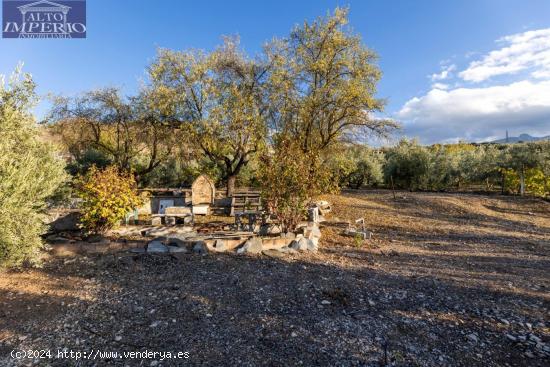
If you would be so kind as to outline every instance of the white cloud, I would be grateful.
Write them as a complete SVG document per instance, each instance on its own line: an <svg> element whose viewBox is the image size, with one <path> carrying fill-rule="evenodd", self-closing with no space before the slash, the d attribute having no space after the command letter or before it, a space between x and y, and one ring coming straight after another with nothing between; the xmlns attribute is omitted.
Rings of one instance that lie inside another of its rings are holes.
<svg viewBox="0 0 550 367"><path fill-rule="evenodd" d="M471 62L466 70L459 73L459 75L463 80L473 82L479 82L484 81L494 76L517 73L521 71L529 70L533 78L546 78L550 77L550 28L529 31L504 37L497 42L506 44L505 46L497 50L492 51L479 60Z"/></svg>
<svg viewBox="0 0 550 367"><path fill-rule="evenodd" d="M426 95L409 99L397 114L398 119L404 122L405 133L410 136L419 136L424 143L432 143L438 141L460 138L477 141L493 136L503 136L507 128L512 133L529 133L535 135L544 135L550 133L550 80L534 82L525 80L506 85L477 88L458 88L450 90L446 90L435 88L430 90Z"/></svg>
<svg viewBox="0 0 550 367"><path fill-rule="evenodd" d="M447 90L449 87L449 85L442 83L433 83L431 87L433 89Z"/></svg>
<svg viewBox="0 0 550 367"><path fill-rule="evenodd" d="M452 76L452 71L456 70L456 65L452 64L447 66L443 65L441 69L442 69L440 73L436 73L431 75L430 78L432 81L437 81L444 80Z"/></svg>

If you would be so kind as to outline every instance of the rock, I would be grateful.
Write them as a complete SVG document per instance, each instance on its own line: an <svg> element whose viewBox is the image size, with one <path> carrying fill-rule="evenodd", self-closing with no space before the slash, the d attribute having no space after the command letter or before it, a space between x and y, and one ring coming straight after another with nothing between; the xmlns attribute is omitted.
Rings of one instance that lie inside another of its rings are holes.
<svg viewBox="0 0 550 367"><path fill-rule="evenodd" d="M478 341L478 336L473 333L469 334L468 333L467 337L469 340L475 343L479 342Z"/></svg>
<svg viewBox="0 0 550 367"><path fill-rule="evenodd" d="M331 303L331 302L327 300L323 300L322 299L321 304L326 305L330 305Z"/></svg>
<svg viewBox="0 0 550 367"><path fill-rule="evenodd" d="M308 249L308 241L306 238L302 237L302 238L295 240L290 244L290 248L291 248L298 251L307 251Z"/></svg>
<svg viewBox="0 0 550 367"><path fill-rule="evenodd" d="M308 223L308 225L306 228L304 235L304 237L308 239L312 239L317 238L318 240L321 236L321 232L317 224L315 223Z"/></svg>
<svg viewBox="0 0 550 367"><path fill-rule="evenodd" d="M295 332L292 332L291 335L291 337L296 337L299 335Z"/></svg>
<svg viewBox="0 0 550 367"><path fill-rule="evenodd" d="M228 248L225 241L221 239L216 239L213 246L216 251L219 252L223 252L228 250Z"/></svg>
<svg viewBox="0 0 550 367"><path fill-rule="evenodd" d="M187 249L184 247L171 246L167 246L169 254L170 253L187 253Z"/></svg>
<svg viewBox="0 0 550 367"><path fill-rule="evenodd" d="M296 234L293 232L285 232L287 233L283 233L282 232L281 237L289 239L294 239L296 238Z"/></svg>
<svg viewBox="0 0 550 367"><path fill-rule="evenodd" d="M265 250L276 249L274 250L280 249L286 247L290 244L292 240L291 238L284 237L280 236L282 237L273 237L263 238L262 241L262 249Z"/></svg>
<svg viewBox="0 0 550 367"><path fill-rule="evenodd" d="M331 208L330 203L324 200L319 200L321 201L317 201L315 204L318 208L319 212L321 215L325 215L331 212Z"/></svg>
<svg viewBox="0 0 550 367"><path fill-rule="evenodd" d="M277 258L284 258L286 252L284 251L274 249L271 249L267 250L263 250L262 253L263 254L270 257Z"/></svg>
<svg viewBox="0 0 550 367"><path fill-rule="evenodd" d="M285 247L280 249L277 251L283 253L288 254L294 254L298 253L298 251L292 248L288 247Z"/></svg>
<svg viewBox="0 0 550 367"><path fill-rule="evenodd" d="M177 247L186 248L186 242L178 238L173 237L169 237L165 242L168 246L173 246Z"/></svg>
<svg viewBox="0 0 550 367"><path fill-rule="evenodd" d="M146 249L148 253L167 253L169 250L167 246L162 243L163 242L156 240L152 240L154 241L151 241L147 244Z"/></svg>
<svg viewBox="0 0 550 367"><path fill-rule="evenodd" d="M318 243L319 239L318 238L315 238L307 240L307 250L313 252L317 252L318 250Z"/></svg>
<svg viewBox="0 0 550 367"><path fill-rule="evenodd" d="M121 341L122 339L122 337L120 336L116 336L115 339L115 341Z"/></svg>
<svg viewBox="0 0 550 367"><path fill-rule="evenodd" d="M201 255L206 254L209 252L208 248L204 241L198 241L193 247L193 252Z"/></svg>
<svg viewBox="0 0 550 367"><path fill-rule="evenodd" d="M257 254L262 252L263 248L262 243L262 239L257 237L254 237L250 239L240 248L237 251L238 254L247 253Z"/></svg>
<svg viewBox="0 0 550 367"><path fill-rule="evenodd" d="M149 326L150 328L154 328L160 325L161 322L159 321L156 321L152 322Z"/></svg>
<svg viewBox="0 0 550 367"><path fill-rule="evenodd" d="M517 341L517 338L514 336L510 334L506 334L506 336L510 341L515 342Z"/></svg>
<svg viewBox="0 0 550 367"><path fill-rule="evenodd" d="M375 302L369 299L368 302L371 307L375 306Z"/></svg>
<svg viewBox="0 0 550 367"><path fill-rule="evenodd" d="M542 342L540 341L542 340L538 337L532 334L530 335L529 336L529 340L534 341L536 343Z"/></svg>

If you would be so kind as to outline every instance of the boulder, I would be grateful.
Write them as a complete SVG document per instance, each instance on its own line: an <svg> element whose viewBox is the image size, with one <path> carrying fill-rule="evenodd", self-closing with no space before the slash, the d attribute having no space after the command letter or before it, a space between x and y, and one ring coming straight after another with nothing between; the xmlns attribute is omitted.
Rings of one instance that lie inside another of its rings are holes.
<svg viewBox="0 0 550 367"><path fill-rule="evenodd" d="M169 251L167 246L162 242L158 240L152 240L147 244L146 249L148 253L165 253Z"/></svg>
<svg viewBox="0 0 550 367"><path fill-rule="evenodd" d="M257 254L262 252L263 249L262 240L263 239L256 237L249 239L244 245L237 250L237 254L248 253Z"/></svg>
<svg viewBox="0 0 550 367"><path fill-rule="evenodd" d="M205 242L203 241L199 241L195 243L193 247L193 252L202 255L206 254L210 251L209 250Z"/></svg>

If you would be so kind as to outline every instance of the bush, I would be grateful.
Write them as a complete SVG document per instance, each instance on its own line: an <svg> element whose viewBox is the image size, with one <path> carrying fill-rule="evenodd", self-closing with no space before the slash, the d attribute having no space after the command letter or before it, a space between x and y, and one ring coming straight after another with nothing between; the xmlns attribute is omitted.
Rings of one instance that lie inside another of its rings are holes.
<svg viewBox="0 0 550 367"><path fill-rule="evenodd" d="M18 266L24 262L36 263L38 254L42 246L41 234L45 231L44 216L47 200L66 179L63 161L58 158L53 146L39 139L40 134L30 111L35 102L35 86L30 76L21 77L17 70L7 86L0 82L0 266Z"/></svg>
<svg viewBox="0 0 550 367"><path fill-rule="evenodd" d="M87 174L78 178L76 186L79 197L83 199L82 208L81 224L84 230L88 233L103 233L112 228L116 227L125 217L129 212L142 204L142 199L138 196L136 180L132 174L128 172L123 172L113 165L101 170L93 166Z"/></svg>
<svg viewBox="0 0 550 367"><path fill-rule="evenodd" d="M333 186L331 180L332 176L330 170L322 170L320 157L313 153L304 153L295 143L287 139L279 139L274 146L274 153L261 155L258 170L258 178L262 191L263 198L269 212L274 215L282 226L284 231L291 231L295 229L300 220L304 219L309 201L317 195L328 190Z"/></svg>

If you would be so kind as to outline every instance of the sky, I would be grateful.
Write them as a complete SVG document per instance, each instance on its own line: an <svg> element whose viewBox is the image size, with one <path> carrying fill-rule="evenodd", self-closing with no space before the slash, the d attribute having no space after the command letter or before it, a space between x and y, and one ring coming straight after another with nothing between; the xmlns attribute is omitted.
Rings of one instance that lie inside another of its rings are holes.
<svg viewBox="0 0 550 367"><path fill-rule="evenodd" d="M383 76L378 86L378 97L388 100L385 111L379 115L397 120L402 127L394 136L394 141L402 137L418 138L422 143L469 141L485 141L504 137L507 129L511 137L526 133L536 136L550 135L550 0L423 0L275 1L87 0L87 37L83 39L0 39L0 74L9 75L20 62L24 64L23 70L32 74L38 86L38 92L44 99L50 94L73 96L88 90L108 86L120 87L128 95L135 93L146 78L145 69L155 56L158 47L182 50L193 48L209 50L220 44L222 35L239 35L242 46L250 56L261 52L262 46L274 37L285 37L296 24L323 16L338 6L349 6L350 25L368 47L377 52ZM43 101L35 111L39 118L47 113L48 103Z"/></svg>

